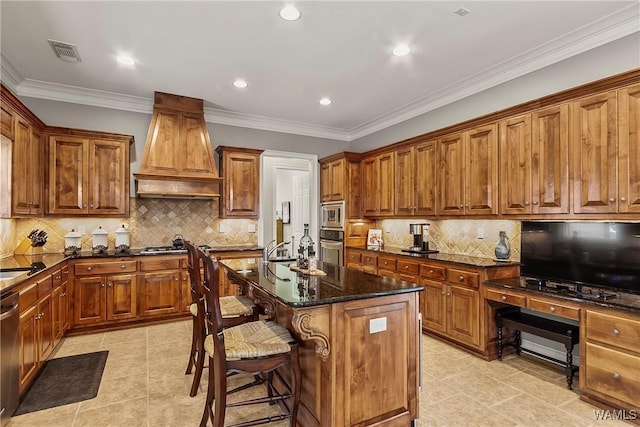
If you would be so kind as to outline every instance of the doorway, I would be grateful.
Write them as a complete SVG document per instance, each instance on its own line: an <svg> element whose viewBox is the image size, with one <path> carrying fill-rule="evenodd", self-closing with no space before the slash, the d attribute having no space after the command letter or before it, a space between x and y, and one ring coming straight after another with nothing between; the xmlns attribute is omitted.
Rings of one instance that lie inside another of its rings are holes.
<svg viewBox="0 0 640 427"><path fill-rule="evenodd" d="M284 241L290 241L293 236L295 248L286 246L296 252L298 243L303 234L303 224L309 224L310 234L316 245L316 253L318 249L318 193L318 163L316 155L274 151L266 150L261 157L261 171L260 218L258 222L258 244L263 246L277 239L278 229L278 220L285 220L286 207L283 212L283 206L288 206L289 210L289 223L282 223L282 237Z"/></svg>

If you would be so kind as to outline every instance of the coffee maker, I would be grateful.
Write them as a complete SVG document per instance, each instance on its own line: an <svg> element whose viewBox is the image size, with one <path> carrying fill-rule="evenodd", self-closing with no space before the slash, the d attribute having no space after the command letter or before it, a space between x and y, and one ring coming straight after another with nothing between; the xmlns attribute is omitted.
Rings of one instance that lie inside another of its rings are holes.
<svg viewBox="0 0 640 427"><path fill-rule="evenodd" d="M410 233L413 237L413 245L409 248L401 250L405 252L420 253L435 253L439 251L433 250L429 250L428 243L428 234L429 224L423 223L417 224L410 224Z"/></svg>

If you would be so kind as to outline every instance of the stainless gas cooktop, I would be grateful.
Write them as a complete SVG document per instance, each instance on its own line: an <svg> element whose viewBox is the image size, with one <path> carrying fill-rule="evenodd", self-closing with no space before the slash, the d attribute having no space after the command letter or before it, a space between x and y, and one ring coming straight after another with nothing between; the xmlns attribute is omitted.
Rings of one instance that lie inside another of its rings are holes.
<svg viewBox="0 0 640 427"><path fill-rule="evenodd" d="M187 249L183 246L158 246L156 247L147 247L139 253L145 255L170 254L187 254ZM206 250L213 249L208 245L198 245L199 248L206 251Z"/></svg>

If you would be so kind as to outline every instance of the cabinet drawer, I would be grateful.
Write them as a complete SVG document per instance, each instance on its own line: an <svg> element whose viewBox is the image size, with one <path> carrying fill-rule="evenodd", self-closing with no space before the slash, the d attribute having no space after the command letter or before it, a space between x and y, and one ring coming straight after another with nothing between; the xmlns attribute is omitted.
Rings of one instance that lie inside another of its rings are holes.
<svg viewBox="0 0 640 427"><path fill-rule="evenodd" d="M575 320L579 320L580 311L579 307L564 303L559 303L555 301L534 297L529 297L528 301L529 303L528 308L534 310L559 316Z"/></svg>
<svg viewBox="0 0 640 427"><path fill-rule="evenodd" d="M526 307L526 297L518 294L503 290L493 289L486 288L485 298L490 300L521 307Z"/></svg>
<svg viewBox="0 0 640 427"><path fill-rule="evenodd" d="M74 270L75 275L94 275L109 274L127 272L136 272L136 261L128 261L108 262L97 262L93 261L91 262L75 263Z"/></svg>
<svg viewBox="0 0 640 427"><path fill-rule="evenodd" d="M53 288L53 280L51 275L49 275L37 281L37 290L38 298L41 298L51 292Z"/></svg>
<svg viewBox="0 0 640 427"><path fill-rule="evenodd" d="M585 348L586 350L585 361L586 359L585 380L587 388L617 399L621 401L637 404L640 391L640 357L607 348L587 342Z"/></svg>
<svg viewBox="0 0 640 427"><path fill-rule="evenodd" d="M420 265L420 273L421 277L427 278L435 280L444 281L446 280L446 270L444 267L429 265Z"/></svg>
<svg viewBox="0 0 640 427"><path fill-rule="evenodd" d="M53 288L60 286L63 281L63 277L62 270L57 270L52 274L53 284Z"/></svg>
<svg viewBox="0 0 640 427"><path fill-rule="evenodd" d="M28 309L35 304L38 299L37 290L37 283L34 283L21 290L19 294L19 301L20 313L24 312Z"/></svg>
<svg viewBox="0 0 640 427"><path fill-rule="evenodd" d="M389 271L395 271L396 267L396 260L393 258L382 256L378 256L378 259L377 264L379 269L383 269Z"/></svg>
<svg viewBox="0 0 640 427"><path fill-rule="evenodd" d="M419 264L413 262L409 262L401 260L397 260L397 272L403 274L407 275L418 276L419 268Z"/></svg>
<svg viewBox="0 0 640 427"><path fill-rule="evenodd" d="M449 282L453 284L460 285L465 285L469 287L477 288L479 284L479 274L462 270L453 269L449 268L447 276Z"/></svg>
<svg viewBox="0 0 640 427"><path fill-rule="evenodd" d="M361 255L362 254L358 253L349 252L348 254L347 252L347 257L346 262L349 263L355 263L359 264L361 261Z"/></svg>
<svg viewBox="0 0 640 427"><path fill-rule="evenodd" d="M640 352L640 320L636 319L625 318L597 312L587 311L586 318L586 335L588 340L595 340L634 351Z"/></svg>
<svg viewBox="0 0 640 427"><path fill-rule="evenodd" d="M180 258L162 258L160 259L145 259L140 261L140 271L154 271L163 270L180 269Z"/></svg>
<svg viewBox="0 0 640 427"><path fill-rule="evenodd" d="M377 267L377 256L375 255L366 255L366 254L362 256L361 264L363 264L363 266L372 267Z"/></svg>

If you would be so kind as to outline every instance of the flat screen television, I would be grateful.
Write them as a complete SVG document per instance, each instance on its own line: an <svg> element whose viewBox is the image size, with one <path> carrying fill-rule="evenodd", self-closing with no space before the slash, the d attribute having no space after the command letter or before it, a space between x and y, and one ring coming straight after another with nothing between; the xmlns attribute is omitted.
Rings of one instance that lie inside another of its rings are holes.
<svg viewBox="0 0 640 427"><path fill-rule="evenodd" d="M604 222L549 222L523 221L521 237L521 276L556 282L591 286L636 294L640 294L640 223Z"/></svg>

